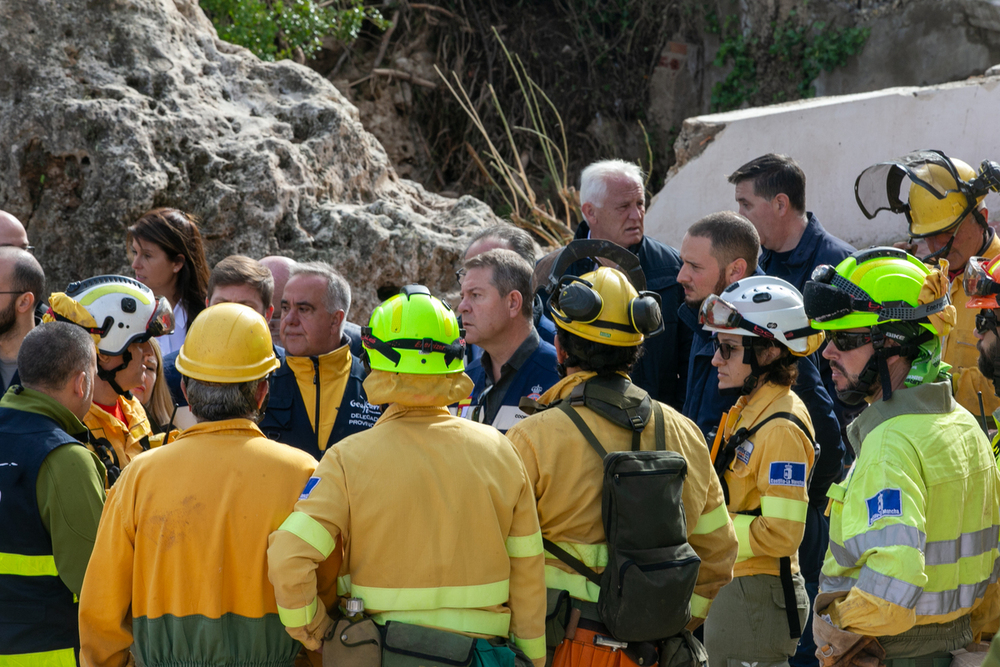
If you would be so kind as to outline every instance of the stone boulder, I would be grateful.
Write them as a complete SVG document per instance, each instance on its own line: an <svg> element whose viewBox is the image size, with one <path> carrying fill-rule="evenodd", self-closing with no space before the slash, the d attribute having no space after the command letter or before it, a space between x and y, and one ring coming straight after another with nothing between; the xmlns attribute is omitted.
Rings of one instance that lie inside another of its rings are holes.
<svg viewBox="0 0 1000 667"><path fill-rule="evenodd" d="M0 206L23 221L53 289L62 289L69 281L107 272L130 274L125 245L126 228L148 209L160 206L178 207L200 216L210 264L234 252L256 257L272 254L331 261L353 284L356 305L351 318L360 322L380 300L409 283L426 283L435 293L455 295L454 270L470 234L498 221L486 205L470 197L446 199L398 177L379 142L360 125L357 110L323 76L289 61L266 64L245 49L221 41L195 0L4 0L0 5Z"/></svg>

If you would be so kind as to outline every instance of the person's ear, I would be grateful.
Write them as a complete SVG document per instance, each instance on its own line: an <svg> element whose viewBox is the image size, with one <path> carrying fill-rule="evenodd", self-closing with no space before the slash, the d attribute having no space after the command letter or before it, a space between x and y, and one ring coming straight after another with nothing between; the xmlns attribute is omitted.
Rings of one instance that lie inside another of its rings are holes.
<svg viewBox="0 0 1000 667"><path fill-rule="evenodd" d="M25 292L18 297L15 306L16 310L21 313L31 312L34 310L35 300L35 295L31 292Z"/></svg>
<svg viewBox="0 0 1000 667"><path fill-rule="evenodd" d="M783 347L776 346L772 346L763 349L758 354L758 361L763 366L770 364L777 360L782 355Z"/></svg>
<svg viewBox="0 0 1000 667"><path fill-rule="evenodd" d="M74 395L83 400L87 394L88 376L86 371L81 371L72 379L72 386Z"/></svg>
<svg viewBox="0 0 1000 667"><path fill-rule="evenodd" d="M726 275L727 283L731 284L747 276L747 263L745 259L741 258L737 258L726 267Z"/></svg>
<svg viewBox="0 0 1000 667"><path fill-rule="evenodd" d="M255 394L255 402L258 409L262 408L266 397L269 391L269 383L266 377L259 381Z"/></svg>
<svg viewBox="0 0 1000 667"><path fill-rule="evenodd" d="M520 315L523 303L523 297L518 290L512 290L507 297L508 316L512 319L520 318Z"/></svg>
<svg viewBox="0 0 1000 667"><path fill-rule="evenodd" d="M173 261L173 272L178 273L183 267L185 263L186 259L183 254L178 254Z"/></svg>
<svg viewBox="0 0 1000 667"><path fill-rule="evenodd" d="M772 199L772 206L775 212L779 216L784 216L789 211L790 201L787 195L783 193L780 193Z"/></svg>
<svg viewBox="0 0 1000 667"><path fill-rule="evenodd" d="M182 375L180 382L180 387L185 400L189 405L191 400L189 400L186 388L186 380Z"/></svg>
<svg viewBox="0 0 1000 667"><path fill-rule="evenodd" d="M590 202L582 204L581 211L585 219L592 225L595 217L596 207Z"/></svg>
<svg viewBox="0 0 1000 667"><path fill-rule="evenodd" d="M558 335L554 339L554 346L556 351L557 357L557 362L561 364L565 362L568 358L568 353L563 349Z"/></svg>

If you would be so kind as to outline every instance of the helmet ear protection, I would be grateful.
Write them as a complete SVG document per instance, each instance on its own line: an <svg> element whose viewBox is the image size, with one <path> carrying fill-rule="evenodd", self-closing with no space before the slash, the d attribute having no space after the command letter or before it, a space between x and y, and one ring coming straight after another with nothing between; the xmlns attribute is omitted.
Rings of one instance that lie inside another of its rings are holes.
<svg viewBox="0 0 1000 667"><path fill-rule="evenodd" d="M548 287L551 295L549 299L548 310L553 317L565 323L575 322L587 324L597 321L604 309L603 299L592 283L575 276L562 275L573 263L584 258L605 258L617 264L638 292L638 296L627 304L630 325L626 326L611 322L602 322L600 326L651 336L661 333L664 328L661 310L661 298L659 294L645 290L646 282L638 257L624 248L610 241L586 239L571 242L560 254L553 266L548 279Z"/></svg>

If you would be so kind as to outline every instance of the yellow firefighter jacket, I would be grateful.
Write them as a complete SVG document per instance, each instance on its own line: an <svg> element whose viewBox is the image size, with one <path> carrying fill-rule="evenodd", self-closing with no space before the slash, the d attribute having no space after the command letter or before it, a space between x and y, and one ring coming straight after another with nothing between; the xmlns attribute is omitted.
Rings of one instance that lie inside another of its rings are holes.
<svg viewBox="0 0 1000 667"><path fill-rule="evenodd" d="M329 623L324 606L316 604L315 566L332 555L338 538L342 538L348 594L364 599L365 610L376 622L397 621L435 627L475 636L510 636L539 667L545 662L545 592L542 545L532 491L520 459L510 442L493 428L451 416L445 407L470 394L472 382L462 373L435 376L389 373L375 370L363 383L371 403L391 404L373 428L346 438L328 450L288 519L271 536L267 559L281 617L290 634L310 648L317 647Z"/></svg>
<svg viewBox="0 0 1000 667"><path fill-rule="evenodd" d="M603 461L565 414L556 409L529 416L506 433L522 456L532 486L543 536L561 547L596 571L601 572L609 559L602 518ZM688 473L684 484L683 499L689 543L702 560L695 592L691 600L691 616L704 619L717 592L731 580L738 544L725 506L721 486L711 464L703 436L695 424L663 403L667 449L682 454L688 463ZM567 590L576 599L597 602L598 587L554 557L548 556L545 564L546 584L550 588ZM602 418L584 405L577 410L608 452L630 450L632 433ZM540 396L539 403L548 404L570 395L575 387L596 375L592 372L580 372L563 379ZM641 450L655 450L655 431L651 422L642 433Z"/></svg>
<svg viewBox="0 0 1000 667"><path fill-rule="evenodd" d="M152 450L131 462L108 495L91 561L80 597L81 660L87 667L122 667L131 649L140 664L180 667L193 664L291 664L301 647L284 632L266 569L267 538L291 511L296 498L314 470L316 460L302 451L265 439L255 424L245 419L202 422L183 431L172 444ZM336 563L318 567L320 598L326 605L336 602Z"/></svg>
<svg viewBox="0 0 1000 667"><path fill-rule="evenodd" d="M140 401L134 397L128 399L118 395L118 403L127 421L123 423L96 404L92 404L83 421L95 439L105 438L113 448L118 460L119 468L123 470L130 461L144 451L141 439L153 437L149 421Z"/></svg>
<svg viewBox="0 0 1000 667"><path fill-rule="evenodd" d="M953 391L957 402L974 415L980 415L980 410L977 392L982 392L985 411L987 416L1000 407L1000 399L996 395L991 378L984 377L977 366L978 352L974 335L975 325L975 316L979 313L978 309L965 307L970 298L965 293L963 285L964 272L951 281L950 292L951 302L957 309L957 322L949 334L943 338L942 357L944 362L951 365ZM990 259L1000 255L1000 235L994 235L983 256Z"/></svg>
<svg viewBox="0 0 1000 667"><path fill-rule="evenodd" d="M735 456L725 473L730 499L728 508L731 513L739 542L739 554L734 571L734 577L762 574L779 575L779 558L790 556L793 574L799 570L797 552L804 533L808 503L807 484L809 474L814 462L814 448L805 433L789 420L776 418L764 425L738 448ZM792 413L811 430L812 426L808 411L790 388L769 383L759 387L751 396L742 396L729 414L723 437L727 440L740 428L750 429L776 412ZM760 515L740 514L759 511Z"/></svg>

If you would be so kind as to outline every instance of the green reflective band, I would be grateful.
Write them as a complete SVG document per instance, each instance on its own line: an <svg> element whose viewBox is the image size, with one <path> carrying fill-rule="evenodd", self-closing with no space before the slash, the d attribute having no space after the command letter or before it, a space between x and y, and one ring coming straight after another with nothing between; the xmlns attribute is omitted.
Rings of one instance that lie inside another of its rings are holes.
<svg viewBox="0 0 1000 667"><path fill-rule="evenodd" d="M725 526L729 523L729 514L726 504L720 504L718 507L700 516L697 523L691 535L701 535L708 534L716 530Z"/></svg>
<svg viewBox="0 0 1000 667"><path fill-rule="evenodd" d="M531 535L519 537L509 536L506 540L506 550L510 558L525 558L543 554L543 546L541 530Z"/></svg>
<svg viewBox="0 0 1000 667"><path fill-rule="evenodd" d="M712 601L695 593L693 593L690 600L690 610L692 617L706 618L708 614Z"/></svg>
<svg viewBox="0 0 1000 667"><path fill-rule="evenodd" d="M344 596L350 594L351 590L351 579L350 574L337 578L337 592L338 596Z"/></svg>
<svg viewBox="0 0 1000 667"><path fill-rule="evenodd" d="M544 635L534 639L522 639L515 636L514 641L515 645L523 651L528 658L533 659L538 659L545 658L547 649Z"/></svg>
<svg viewBox="0 0 1000 667"><path fill-rule="evenodd" d="M555 542L556 546L561 548L582 562L588 567L605 567L608 563L608 551L607 544L590 545L567 542ZM557 560L556 556L546 552L546 558Z"/></svg>
<svg viewBox="0 0 1000 667"><path fill-rule="evenodd" d="M352 584L352 595L363 599L366 608L391 611L434 610L442 608L465 609L473 609L505 604L509 597L509 579L489 584L431 588L377 588Z"/></svg>
<svg viewBox="0 0 1000 667"><path fill-rule="evenodd" d="M761 505L762 515L768 518L784 519L801 523L805 523L808 510L808 503L805 501L769 496L765 496L761 498Z"/></svg>
<svg viewBox="0 0 1000 667"><path fill-rule="evenodd" d="M574 573L570 573L551 565L545 565L545 580L547 588L566 590L570 596L582 600L597 603L600 587L581 575Z"/></svg>
<svg viewBox="0 0 1000 667"><path fill-rule="evenodd" d="M0 575L37 576L58 576L58 572L52 555L33 556L16 554L0 553Z"/></svg>
<svg viewBox="0 0 1000 667"><path fill-rule="evenodd" d="M372 616L373 620L380 625L384 625L387 621L395 621L441 628L459 632L475 633L490 636L506 637L509 633L510 615L475 609L429 609L431 610L393 611L379 613Z"/></svg>
<svg viewBox="0 0 1000 667"><path fill-rule="evenodd" d="M305 626L309 624L315 616L318 606L318 598L314 598L312 602L305 607L294 609L285 608L278 605L278 610L279 618L284 626L294 628Z"/></svg>
<svg viewBox="0 0 1000 667"><path fill-rule="evenodd" d="M738 549L737 562L741 562L753 557L754 555L750 545L750 525L756 517L748 515L738 514L733 518L733 523L738 541Z"/></svg>
<svg viewBox="0 0 1000 667"><path fill-rule="evenodd" d="M282 530L292 533L313 547L322 554L324 559L328 557L335 548L336 540L320 523L310 516L302 512L295 511L291 513L281 525L278 530Z"/></svg>
<svg viewBox="0 0 1000 667"><path fill-rule="evenodd" d="M73 648L52 651L9 655L0 655L0 667L76 667L77 664Z"/></svg>

